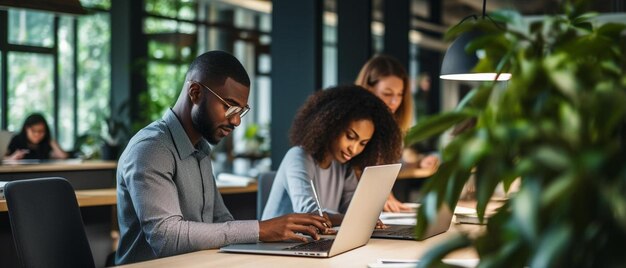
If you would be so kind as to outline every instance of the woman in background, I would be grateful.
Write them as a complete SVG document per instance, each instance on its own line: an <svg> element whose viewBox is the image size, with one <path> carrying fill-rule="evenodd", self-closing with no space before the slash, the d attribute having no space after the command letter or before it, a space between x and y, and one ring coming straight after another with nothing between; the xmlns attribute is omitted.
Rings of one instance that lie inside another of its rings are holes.
<svg viewBox="0 0 626 268"><path fill-rule="evenodd" d="M262 218L267 219L291 213L309 213L317 211L318 207L316 203L311 182L315 185L320 203L333 225L340 225L357 185L356 169L378 164L397 163L401 153L401 134L394 119L382 101L359 86L349 85L320 91L308 98L295 117L290 132L290 139L293 146L285 155L278 169Z"/></svg>
<svg viewBox="0 0 626 268"><path fill-rule="evenodd" d="M8 146L8 149L4 159L10 160L29 159L64 159L68 157L67 153L62 150L56 141L53 140L47 123L44 117L38 113L34 113L27 117L24 123L20 133L13 137Z"/></svg>
<svg viewBox="0 0 626 268"><path fill-rule="evenodd" d="M400 62L391 56L383 55L376 55L367 62L360 71L355 83L365 88L381 99L387 106L392 113L404 136L412 124L413 106L412 99L407 72ZM412 209L402 204L391 192L384 207L384 211L396 212L401 211L408 211ZM419 168L433 171L437 168L439 160L437 156L431 155L418 157ZM412 152L404 152L408 155Z"/></svg>

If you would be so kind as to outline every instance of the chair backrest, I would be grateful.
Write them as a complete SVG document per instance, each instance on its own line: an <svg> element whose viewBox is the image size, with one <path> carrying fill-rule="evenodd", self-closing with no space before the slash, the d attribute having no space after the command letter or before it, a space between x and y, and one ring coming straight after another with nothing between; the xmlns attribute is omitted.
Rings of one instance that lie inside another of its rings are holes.
<svg viewBox="0 0 626 268"><path fill-rule="evenodd" d="M13 181L5 184L5 195L12 232L18 256L23 267L95 267L93 256L88 242L74 190L67 180L60 178L41 178L36 179Z"/></svg>
<svg viewBox="0 0 626 268"><path fill-rule="evenodd" d="M269 172L261 173L258 178L257 203L257 219L260 220L262 216L265 205L269 196L270 192L276 173L274 170Z"/></svg>

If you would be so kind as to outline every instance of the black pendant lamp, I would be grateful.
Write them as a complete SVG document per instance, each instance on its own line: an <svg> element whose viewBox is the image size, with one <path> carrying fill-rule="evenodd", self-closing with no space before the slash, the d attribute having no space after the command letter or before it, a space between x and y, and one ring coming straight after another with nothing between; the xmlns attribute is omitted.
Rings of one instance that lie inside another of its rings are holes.
<svg viewBox="0 0 626 268"><path fill-rule="evenodd" d="M479 49L478 51L467 53L466 48L470 42L480 36L482 33L478 31L471 31L462 34L453 42L447 50L443 60L440 76L441 79L449 80L470 81L506 81L510 79L512 74L508 73L504 73L488 72L477 73L473 71L473 69L484 54ZM486 19L486 0L483 0L483 12L482 19ZM477 18L473 14L471 17Z"/></svg>

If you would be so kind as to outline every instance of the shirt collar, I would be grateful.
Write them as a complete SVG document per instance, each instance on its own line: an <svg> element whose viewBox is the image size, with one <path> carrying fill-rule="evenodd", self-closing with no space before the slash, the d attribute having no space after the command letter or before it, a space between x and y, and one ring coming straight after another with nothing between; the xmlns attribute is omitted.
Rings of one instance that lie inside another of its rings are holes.
<svg viewBox="0 0 626 268"><path fill-rule="evenodd" d="M171 109L168 109L162 118L165 122L172 136L173 141L180 158L183 159L188 157L194 155L199 158L203 158L211 154L211 149L209 143L202 137L198 144L198 148L195 148L192 143L178 118Z"/></svg>

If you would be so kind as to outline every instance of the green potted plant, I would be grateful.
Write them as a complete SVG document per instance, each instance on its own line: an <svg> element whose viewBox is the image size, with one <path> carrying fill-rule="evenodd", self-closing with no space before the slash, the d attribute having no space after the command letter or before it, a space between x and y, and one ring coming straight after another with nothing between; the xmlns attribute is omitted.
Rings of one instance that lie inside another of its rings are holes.
<svg viewBox="0 0 626 268"><path fill-rule="evenodd" d="M132 132L130 124L119 117L127 108L127 102L123 102L117 110L117 114L108 116L103 113L98 113L97 118L89 130L78 137L74 147L76 151L80 151L85 159L92 159L115 160L126 142L130 139Z"/></svg>
<svg viewBox="0 0 626 268"><path fill-rule="evenodd" d="M127 142L130 136L130 126L125 121L111 117L107 117L105 121L101 130L100 137L102 141L101 150L101 155L102 159L107 160L115 160L120 152L122 148L123 143Z"/></svg>
<svg viewBox="0 0 626 268"><path fill-rule="evenodd" d="M485 232L474 238L462 233L424 254L420 266L446 266L439 260L448 253L461 248L474 247L480 258L479 267L623 267L626 263L626 193L626 72L626 25L611 23L596 25L591 22L594 14L585 12L585 1L564 4L564 14L544 17L530 23L514 11L503 11L492 15L493 21L485 20L466 23L449 31L451 37L462 32L479 29L485 34L470 44L467 50L483 49L487 56L479 61L476 70L491 68L512 73L512 78L504 88L493 83L486 83L472 91L456 110L431 117L411 129L406 138L407 145L438 134L467 119L476 119L476 126L455 137L442 153L442 165L423 190L423 204L420 209L416 231L420 235L435 216L433 212L442 204L456 204L460 193L471 172L475 172L477 209L480 218L484 217L486 207L498 183L503 183L506 189L516 178L522 178L519 192L505 203L489 220Z"/></svg>
<svg viewBox="0 0 626 268"><path fill-rule="evenodd" d="M269 126L267 125L262 126L258 124L254 123L250 123L246 128L244 134L243 139L244 145L244 153L259 158L267 157L269 153L269 136L268 132Z"/></svg>

